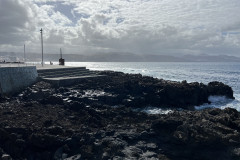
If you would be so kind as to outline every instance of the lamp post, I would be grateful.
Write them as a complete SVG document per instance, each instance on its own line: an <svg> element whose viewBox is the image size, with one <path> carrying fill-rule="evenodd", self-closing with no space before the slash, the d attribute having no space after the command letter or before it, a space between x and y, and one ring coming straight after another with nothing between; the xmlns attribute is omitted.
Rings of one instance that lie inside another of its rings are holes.
<svg viewBox="0 0 240 160"><path fill-rule="evenodd" d="M25 43L24 46L24 63L26 62L25 58L26 60L25 53Z"/></svg>
<svg viewBox="0 0 240 160"><path fill-rule="evenodd" d="M60 59L62 59L62 51L60 47Z"/></svg>
<svg viewBox="0 0 240 160"><path fill-rule="evenodd" d="M41 35L41 41L42 53L42 68L43 66L43 41L42 30L43 32L42 27L40 31Z"/></svg>
<svg viewBox="0 0 240 160"><path fill-rule="evenodd" d="M60 54L59 65L65 65L65 61L62 57L62 51L60 47Z"/></svg>

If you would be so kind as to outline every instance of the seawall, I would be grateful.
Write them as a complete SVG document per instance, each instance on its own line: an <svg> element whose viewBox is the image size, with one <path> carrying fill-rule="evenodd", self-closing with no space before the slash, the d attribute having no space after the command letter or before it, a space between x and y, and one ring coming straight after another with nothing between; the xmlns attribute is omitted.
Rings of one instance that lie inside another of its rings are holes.
<svg viewBox="0 0 240 160"><path fill-rule="evenodd" d="M36 68L36 66L24 66L22 67L0 67L0 95L9 95L15 93L20 90L26 87L27 87L33 83L37 80L38 74Z"/></svg>

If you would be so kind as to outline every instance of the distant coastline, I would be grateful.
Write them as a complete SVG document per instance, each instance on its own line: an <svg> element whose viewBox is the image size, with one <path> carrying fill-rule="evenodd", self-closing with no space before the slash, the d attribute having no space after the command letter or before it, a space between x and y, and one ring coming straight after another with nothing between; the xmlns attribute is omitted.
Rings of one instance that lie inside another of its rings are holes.
<svg viewBox="0 0 240 160"><path fill-rule="evenodd" d="M130 53L122 53L114 52L113 53L109 53L87 54L63 54L63 58L64 58L69 62L240 62L240 57L227 55L210 55L206 54L194 55L185 55L181 56L177 55L176 56L168 55L155 55L151 54L141 55ZM23 54L24 53L6 52L0 52L0 61L24 61ZM26 56L26 61L41 61L41 54L39 53L27 53ZM44 61L58 61L58 60L60 56L59 54L44 54Z"/></svg>

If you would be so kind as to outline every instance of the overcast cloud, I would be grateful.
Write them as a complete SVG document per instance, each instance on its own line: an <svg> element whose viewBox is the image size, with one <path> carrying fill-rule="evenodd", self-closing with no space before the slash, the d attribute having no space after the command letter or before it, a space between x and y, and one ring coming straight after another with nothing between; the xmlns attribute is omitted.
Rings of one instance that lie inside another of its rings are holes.
<svg viewBox="0 0 240 160"><path fill-rule="evenodd" d="M84 54L110 52L129 52L139 54L162 54L171 55L194 54L222 54L238 56L240 49L240 0L63 0L59 1L55 0L0 0L0 51L11 51L20 52L25 43L29 52L40 52L40 34L39 30L43 27L44 35L44 51L47 53L57 53L60 47L64 48L64 52Z"/></svg>

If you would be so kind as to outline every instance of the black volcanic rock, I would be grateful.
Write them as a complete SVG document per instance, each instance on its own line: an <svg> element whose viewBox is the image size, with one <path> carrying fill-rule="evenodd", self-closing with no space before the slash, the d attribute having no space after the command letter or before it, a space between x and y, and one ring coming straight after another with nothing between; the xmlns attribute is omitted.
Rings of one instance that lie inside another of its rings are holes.
<svg viewBox="0 0 240 160"><path fill-rule="evenodd" d="M69 109L73 110L74 111L78 111L82 110L83 107L85 107L83 103L79 102L73 102L68 105Z"/></svg>
<svg viewBox="0 0 240 160"><path fill-rule="evenodd" d="M59 105L63 104L63 99L60 97L50 95L50 96L47 97L42 99L40 102L43 104L50 104L54 105L55 104L59 104Z"/></svg>
<svg viewBox="0 0 240 160"><path fill-rule="evenodd" d="M84 79L77 84L68 87L54 88L48 83L41 81L28 88L18 95L0 102L0 158L27 159L63 159L67 158L74 159L147 159L179 160L190 159L196 160L203 159L235 160L240 158L240 113L233 109L228 108L223 110L217 109L208 109L200 111L191 111L194 105L198 105L208 102L208 96L213 95L219 95L233 98L233 90L228 86L219 82L212 82L207 85L200 83L175 82L139 75L126 74L119 72L109 72L105 71L99 73L107 75L106 77L99 77L95 79ZM143 108L149 105L160 107L172 107L173 112L165 115L149 115L132 109ZM173 110L178 107L191 110L183 110L181 111Z"/></svg>
<svg viewBox="0 0 240 160"><path fill-rule="evenodd" d="M221 82L214 81L216 82L212 82L208 83L207 87L208 89L209 95L213 95L226 96L228 98L234 99L233 95L233 91L232 88L227 85L226 85Z"/></svg>
<svg viewBox="0 0 240 160"><path fill-rule="evenodd" d="M167 81L160 79L144 76L137 74L124 74L120 72L110 72L103 71L102 74L109 75L103 79L106 81L102 84L102 82L99 87L104 89L104 91L112 93L119 95L127 95L127 97L121 96L117 96L122 98L121 100L115 101L115 105L121 104L122 103L131 107L144 107L148 105L159 107L179 107L187 109L194 107L192 106L200 105L204 103L209 103L208 98L211 95L216 95L225 96L228 98L234 98L232 88L220 82L211 82L207 85L200 83L196 82L192 83L188 83L185 81L181 82ZM85 82L87 85L89 84Z"/></svg>
<svg viewBox="0 0 240 160"><path fill-rule="evenodd" d="M234 109L227 108L223 110L217 109L210 109L202 111L188 112L176 112L172 114L166 115L157 120L152 124L152 128L156 133L156 135L160 135L165 138L169 138L167 143L175 143L177 151L176 150L172 150L171 156L175 156L176 152L178 152L178 156L183 156L191 158L191 154L194 152L198 153L199 159L212 159L213 156L216 159L233 159L229 153L233 151L232 148L234 146L238 148L240 145L240 129L238 124L239 122L240 114ZM209 154L205 154L206 151Z"/></svg>

